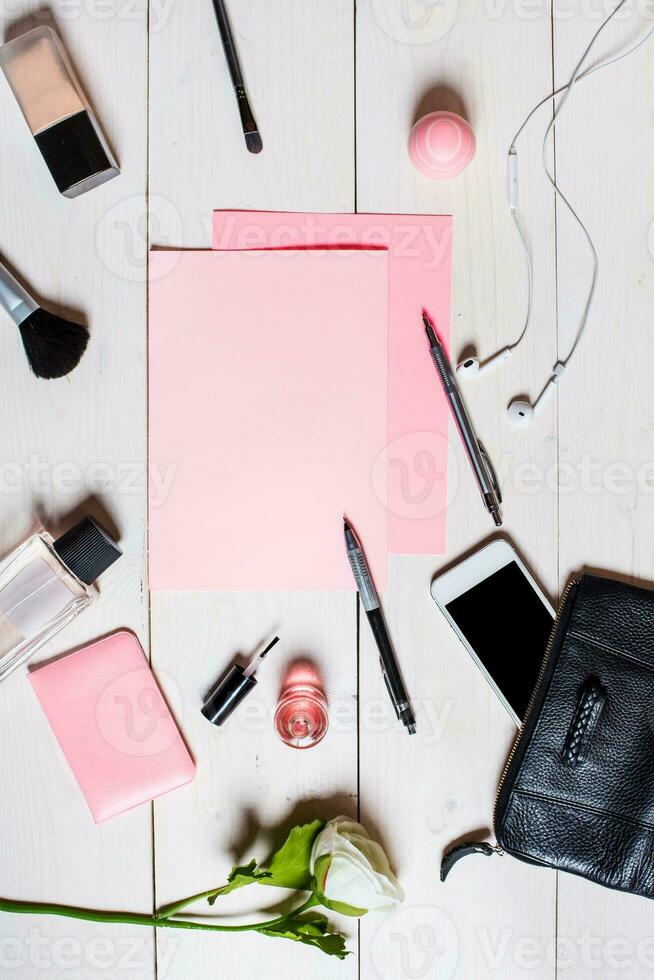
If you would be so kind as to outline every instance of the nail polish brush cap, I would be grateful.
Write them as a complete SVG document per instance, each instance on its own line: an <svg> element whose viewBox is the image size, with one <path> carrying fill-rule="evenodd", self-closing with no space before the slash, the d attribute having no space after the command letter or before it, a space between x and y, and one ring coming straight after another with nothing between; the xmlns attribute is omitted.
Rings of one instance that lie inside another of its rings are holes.
<svg viewBox="0 0 654 980"><path fill-rule="evenodd" d="M245 677L245 668L235 663L212 691L201 710L204 717L217 726L221 726L245 697L256 685L256 677Z"/></svg>
<svg viewBox="0 0 654 980"><path fill-rule="evenodd" d="M257 683L255 675L256 669L272 647L278 642L279 637L275 637L272 642L245 667L234 663L210 693L201 710L204 717L217 726L221 726Z"/></svg>

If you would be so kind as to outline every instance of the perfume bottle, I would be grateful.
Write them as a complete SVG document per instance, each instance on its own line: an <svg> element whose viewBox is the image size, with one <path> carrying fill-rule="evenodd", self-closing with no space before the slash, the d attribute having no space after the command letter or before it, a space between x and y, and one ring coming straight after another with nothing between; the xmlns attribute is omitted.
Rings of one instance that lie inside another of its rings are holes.
<svg viewBox="0 0 654 980"><path fill-rule="evenodd" d="M14 669L24 662L90 604L97 594L92 584L121 554L117 544L88 516L55 541L47 532L33 534L0 564L0 681L4 680Z"/></svg>
<svg viewBox="0 0 654 980"><path fill-rule="evenodd" d="M325 736L328 726L328 717L327 702L319 675L311 663L304 661L299 661L292 665L286 677L279 699L274 718L275 729L280 739L289 746L300 749L309 748L319 743Z"/></svg>

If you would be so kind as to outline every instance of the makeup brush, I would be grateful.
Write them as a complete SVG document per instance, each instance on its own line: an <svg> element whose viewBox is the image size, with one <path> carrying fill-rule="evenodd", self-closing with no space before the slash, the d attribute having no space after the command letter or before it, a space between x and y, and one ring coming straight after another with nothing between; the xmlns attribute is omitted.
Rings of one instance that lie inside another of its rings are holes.
<svg viewBox="0 0 654 980"><path fill-rule="evenodd" d="M242 73L225 5L224 0L213 0L214 7L223 46L237 100L246 146L249 152L256 154L261 152L263 144L246 92Z"/></svg>
<svg viewBox="0 0 654 980"><path fill-rule="evenodd" d="M18 282L0 261L0 304L6 311L19 329L29 364L34 374L39 378L52 379L67 375L77 366L88 344L89 334L86 327L53 314L40 307L38 303Z"/></svg>

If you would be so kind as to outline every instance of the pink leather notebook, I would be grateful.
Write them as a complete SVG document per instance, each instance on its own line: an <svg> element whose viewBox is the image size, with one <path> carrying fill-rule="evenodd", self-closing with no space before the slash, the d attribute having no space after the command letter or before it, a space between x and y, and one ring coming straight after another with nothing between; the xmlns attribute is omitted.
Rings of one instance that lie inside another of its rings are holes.
<svg viewBox="0 0 654 980"><path fill-rule="evenodd" d="M29 673L28 677L60 746L87 802L96 824L191 781L195 773L195 767L136 637L126 630L121 630Z"/></svg>

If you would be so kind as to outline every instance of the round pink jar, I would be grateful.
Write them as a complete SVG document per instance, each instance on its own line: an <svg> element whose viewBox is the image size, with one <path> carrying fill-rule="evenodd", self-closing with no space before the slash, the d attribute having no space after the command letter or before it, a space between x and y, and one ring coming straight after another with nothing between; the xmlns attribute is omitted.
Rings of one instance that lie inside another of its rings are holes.
<svg viewBox="0 0 654 980"><path fill-rule="evenodd" d="M408 145L409 156L416 169L426 177L435 180L447 180L458 176L473 158L476 146L475 136L468 122L457 114L449 111L437 111L426 115L416 122L411 132Z"/></svg>

